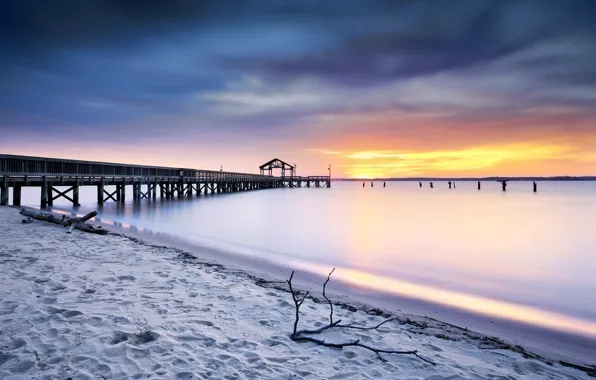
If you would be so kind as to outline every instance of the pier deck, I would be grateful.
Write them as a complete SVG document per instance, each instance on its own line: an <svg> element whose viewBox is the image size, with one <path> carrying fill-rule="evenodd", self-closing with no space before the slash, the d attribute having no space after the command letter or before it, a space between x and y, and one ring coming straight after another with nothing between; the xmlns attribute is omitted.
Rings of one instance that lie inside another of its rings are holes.
<svg viewBox="0 0 596 380"><path fill-rule="evenodd" d="M148 166L37 157L9 155L0 155L0 205L8 205L10 187L13 191L13 206L21 206L21 189L25 186L41 188L40 207L52 206L55 199L62 197L72 202L76 208L79 204L79 187L84 186L97 186L97 201L100 205L107 201L124 202L126 197L126 186L132 185L132 196L134 201L145 199L156 200L158 191L161 198L188 197L213 194L277 188L330 187L330 176L293 176L295 175L277 177L269 175L168 167ZM106 186L115 186L115 191L110 192L105 189ZM65 191L57 187L68 187Z"/></svg>

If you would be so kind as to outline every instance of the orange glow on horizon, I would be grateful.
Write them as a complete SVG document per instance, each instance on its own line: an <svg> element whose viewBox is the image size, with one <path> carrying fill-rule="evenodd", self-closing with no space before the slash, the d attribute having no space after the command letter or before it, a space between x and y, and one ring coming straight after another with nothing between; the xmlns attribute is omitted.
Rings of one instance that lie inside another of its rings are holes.
<svg viewBox="0 0 596 380"><path fill-rule="evenodd" d="M498 173L501 166L515 164L517 168L516 173L530 172L537 162L544 161L554 158L562 158L573 159L573 151L571 147L552 145L509 144L500 146L493 146L446 151L410 152L372 151L359 151L348 153L343 156L347 162L342 165L347 175L352 178L371 178L385 176L436 175L444 174L463 175L486 173ZM596 158L593 154L581 159L596 163Z"/></svg>
<svg viewBox="0 0 596 380"><path fill-rule="evenodd" d="M0 142L0 153L52 157L59 153L60 158L148 165L218 170L222 166L227 171L258 173L258 166L275 157L298 166L299 175L327 175L328 164L332 166L332 177L365 179L419 177L560 176L596 176L596 138L592 116L567 114L543 117L532 115L480 121L459 121L442 114L411 114L395 111L372 111L350 114L327 115L296 126L311 131L312 135L292 135L292 139L279 137L245 141L246 134L239 134L226 139L220 144L203 143L200 131L189 133L184 141L171 140L163 144L159 141L109 142L88 146L75 141L65 140L59 151L45 141L23 136L22 141Z"/></svg>

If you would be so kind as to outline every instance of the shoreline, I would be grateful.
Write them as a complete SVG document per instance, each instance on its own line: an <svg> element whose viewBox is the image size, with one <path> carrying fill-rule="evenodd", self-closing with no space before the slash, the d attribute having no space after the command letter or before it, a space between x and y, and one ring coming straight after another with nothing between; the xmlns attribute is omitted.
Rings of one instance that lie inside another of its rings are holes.
<svg viewBox="0 0 596 380"><path fill-rule="evenodd" d="M588 371L596 371L596 362L589 363L596 353L596 340L586 337L473 313L451 308L425 301L360 288L331 278L330 285L334 285L333 301L334 305L350 310L360 310L375 315L400 318L402 323L418 326L431 324L437 330L448 333L451 337L434 330L433 335L441 335L445 339L458 339L462 336L472 342L492 344L496 347L503 347L549 364L558 362L580 367ZM225 271L238 273L259 286L289 292L286 281L293 269L264 260L249 258L214 250L210 254L201 256L200 247L189 244L178 244L163 238L155 238L150 235L144 240L142 231L128 232L116 226L119 232L110 232L125 237L139 244L156 247L165 247L179 251L182 259L189 264L196 264L218 266ZM301 270L294 270L299 289L307 290L312 294L308 298L320 301L322 297L321 291L325 276ZM441 312L449 314L450 321L434 318L428 315ZM578 351L564 353L559 349L563 347L570 349L584 346ZM225 260L213 258L213 254L226 254ZM391 312L389 305L396 303L401 307ZM509 331L505 335L503 329L494 330L495 320L497 325ZM570 340L574 344L567 346L561 340ZM243 265L231 262L237 258ZM491 335L490 331L495 331L497 335ZM523 339L515 338L523 335ZM361 292L360 297L355 292Z"/></svg>
<svg viewBox="0 0 596 380"><path fill-rule="evenodd" d="M574 367L575 375L586 374L596 375L596 367L590 369L595 363L588 363L576 356L555 358L532 354L537 351L532 347L526 351L524 342L532 346L528 328L519 330L519 326L508 326L514 334L520 334L521 345L505 337L495 338L483 333L476 333L475 324L480 326L487 321L479 321L483 318L467 314L457 317L455 312L455 321L442 318L447 311L436 305L419 305L419 310L435 311L438 317L423 316L412 313L416 302L398 297L400 309L389 312L390 308L380 306L384 298L373 292L359 290L364 300L354 293L354 289L332 278L330 284L333 290L329 296L337 307L350 315L366 315L385 318L394 315L398 318L399 325L404 328L414 341L426 339L452 344L472 346L487 352L511 352L528 360L542 363L552 368ZM176 261L187 267L187 271L193 268L214 268L216 272L231 277L235 277L257 286L264 291L274 290L287 296L280 298L288 300L287 287L284 282L289 276L290 269L279 266L275 267L269 263L265 267L263 261L253 260L252 266L237 256L195 246L191 247L166 241L157 237L145 236L140 232L135 233L122 230L113 225L105 225L111 230L110 239L124 239L132 245L129 249L138 251L151 250L170 252ZM325 309L325 303L320 304L321 277L302 271L296 271L295 282L299 288L312 291L313 295L309 300ZM35 226L27 223L17 227L25 230L33 228L41 229L59 239L62 231L60 227L48 225L43 222L34 222ZM17 216L12 216L12 221L22 219L14 208L9 207L3 209L12 209ZM584 347L586 357L591 357L588 347ZM407 362L417 363L413 358L402 358ZM286 327L281 335L287 335L291 331ZM102 237L92 239L96 242L101 242ZM3 214L0 206L0 218L5 219ZM293 343L300 349L301 344ZM245 288L248 284L239 284ZM450 323L459 321L467 323ZM85 234L79 231L78 236ZM547 354L546 346L542 346Z"/></svg>
<svg viewBox="0 0 596 380"><path fill-rule="evenodd" d="M484 337L517 347L521 346L548 362L560 361L596 367L596 339L586 336L515 321L504 318L476 313L423 300L374 289L366 289L331 277L333 295L339 304L353 306L362 310L383 310L388 313L407 315L414 318L429 320L464 331L473 331ZM158 232L131 225L127 229L111 223L95 222L111 230L111 233L124 236L145 245L173 248L193 255L204 264L220 265L228 271L242 272L249 278L259 278L266 283L284 283L293 270L297 273L294 281L302 288L320 296L322 285L326 278L326 274L317 274L307 270L293 268L273 262L264 258L252 257L229 252L216 248L203 246L166 233ZM282 286L275 289L288 291Z"/></svg>

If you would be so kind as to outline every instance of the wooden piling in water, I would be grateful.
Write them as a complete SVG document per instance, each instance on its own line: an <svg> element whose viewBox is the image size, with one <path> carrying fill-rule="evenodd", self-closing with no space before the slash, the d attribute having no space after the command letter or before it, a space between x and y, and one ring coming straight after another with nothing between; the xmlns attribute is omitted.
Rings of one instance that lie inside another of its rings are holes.
<svg viewBox="0 0 596 380"><path fill-rule="evenodd" d="M124 183L123 182L120 186L120 200L119 198L120 203L125 203L126 195L126 184Z"/></svg>
<svg viewBox="0 0 596 380"><path fill-rule="evenodd" d="M53 187L50 182L47 187L47 191L48 195L47 204L49 207L53 207L53 203L54 197L53 193L54 191Z"/></svg>
<svg viewBox="0 0 596 380"><path fill-rule="evenodd" d="M103 179L102 177L101 183L97 185L97 201L99 205L103 205L104 201L104 184Z"/></svg>
<svg viewBox="0 0 596 380"><path fill-rule="evenodd" d="M0 205L4 206L8 205L9 197L9 190L7 178L5 175L2 182L0 185Z"/></svg>
<svg viewBox="0 0 596 380"><path fill-rule="evenodd" d="M21 206L21 190L22 186L19 184L18 184L13 187L13 206Z"/></svg>
<svg viewBox="0 0 596 380"><path fill-rule="evenodd" d="M80 206L79 197L79 187L80 189L79 182L79 178L77 177L75 181L75 185L74 185L72 190L73 192L73 201L74 207L76 207Z"/></svg>
<svg viewBox="0 0 596 380"><path fill-rule="evenodd" d="M48 198L48 184L45 177L44 176L43 181L41 188L40 204L40 208L43 209L47 208Z"/></svg>

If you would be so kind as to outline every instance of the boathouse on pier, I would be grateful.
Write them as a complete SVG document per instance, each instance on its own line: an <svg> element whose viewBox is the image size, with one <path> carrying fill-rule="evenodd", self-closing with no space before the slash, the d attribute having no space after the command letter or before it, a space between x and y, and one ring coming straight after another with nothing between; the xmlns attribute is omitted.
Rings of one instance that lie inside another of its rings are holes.
<svg viewBox="0 0 596 380"><path fill-rule="evenodd" d="M275 158L260 166L260 175L266 175L273 176L273 169L281 169L281 177L289 176L294 177L296 173L295 174L296 167L289 164L277 158ZM287 171L289 171L289 175L288 175Z"/></svg>
<svg viewBox="0 0 596 380"><path fill-rule="evenodd" d="M296 175L296 166L291 165L277 158L274 158L259 167L260 171L260 175L270 178L273 177L273 173L274 169L281 169L281 177L275 177L279 182L278 187L287 188L305 187L309 188L311 187L318 188L322 187L331 188L331 180L330 176L302 176L300 177Z"/></svg>

